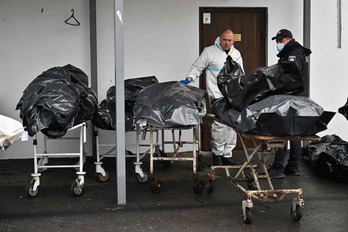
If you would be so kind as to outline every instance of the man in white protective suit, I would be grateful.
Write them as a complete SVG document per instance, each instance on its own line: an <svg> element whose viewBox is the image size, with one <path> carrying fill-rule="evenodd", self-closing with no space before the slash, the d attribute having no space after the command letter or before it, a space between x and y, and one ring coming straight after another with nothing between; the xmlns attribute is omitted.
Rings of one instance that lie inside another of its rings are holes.
<svg viewBox="0 0 348 232"><path fill-rule="evenodd" d="M197 79L206 68L206 82L207 90L211 105L216 100L223 97L217 85L217 76L223 67L226 60L227 56L231 56L233 60L240 64L240 65L244 73L242 58L240 52L233 46L234 42L234 36L232 30L227 29L216 39L215 44L205 48L201 54L192 66L185 80L181 80L180 83L187 84ZM230 127L215 121L214 121L211 127L212 137L211 143L213 156L213 165L233 165L238 164L232 160L232 151L236 145L237 137L236 132Z"/></svg>

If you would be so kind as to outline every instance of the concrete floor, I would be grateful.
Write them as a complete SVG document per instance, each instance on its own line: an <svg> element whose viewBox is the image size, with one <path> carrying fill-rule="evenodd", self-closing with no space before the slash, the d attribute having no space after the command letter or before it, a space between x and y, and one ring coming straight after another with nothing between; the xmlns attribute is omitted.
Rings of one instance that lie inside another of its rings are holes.
<svg viewBox="0 0 348 232"><path fill-rule="evenodd" d="M38 196L31 198L26 197L25 186L30 182L33 165L33 160L0 160L0 196L2 200L0 204L0 231L175 231L348 231L348 185L316 174L306 160L301 161L301 177L287 177L282 180L273 180L276 189L303 187L305 205L302 218L298 223L292 220L290 214L290 207L292 196L288 195L283 202L263 203L255 202L252 211L253 222L249 224L244 224L241 217L241 202L247 197L229 182L223 172L219 172L214 183L214 192L210 194L205 192L198 194L193 192L192 168L190 163L180 162L175 163L165 171L161 165L155 164L155 172L162 182L161 193L152 193L150 189L150 183L138 183L132 162L127 164L127 206L118 206L116 193L115 158L108 158L103 166L110 172L110 180L105 183L97 183L95 176L95 168L92 160L87 160L85 167L87 173L85 177L85 185L82 195L73 198L70 193L70 186L76 177L74 169L50 169L42 173ZM199 174L200 179L205 180L210 170L211 157L204 157L205 167ZM149 172L148 157L145 157L143 167L144 171ZM235 152L235 156L243 157L242 153Z"/></svg>

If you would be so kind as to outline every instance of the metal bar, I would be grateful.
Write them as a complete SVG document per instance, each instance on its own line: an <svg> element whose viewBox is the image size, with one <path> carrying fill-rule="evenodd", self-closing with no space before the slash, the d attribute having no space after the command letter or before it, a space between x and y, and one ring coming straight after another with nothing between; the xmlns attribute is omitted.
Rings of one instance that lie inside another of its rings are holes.
<svg viewBox="0 0 348 232"><path fill-rule="evenodd" d="M303 28L303 34L304 38L303 39L304 43L303 45L308 48L310 48L311 33L311 0L304 0L304 5L303 10L304 8L304 13L303 19L304 17ZM308 57L308 86L307 95L309 98L310 94L310 57Z"/></svg>
<svg viewBox="0 0 348 232"><path fill-rule="evenodd" d="M79 139L80 145L79 143L80 147L79 153L80 151L79 158L79 172L83 172L84 157L83 156L83 145L85 140L84 136L85 138L85 128L84 126L80 128L80 141Z"/></svg>
<svg viewBox="0 0 348 232"><path fill-rule="evenodd" d="M80 153L39 153L41 154L36 154L37 157L41 156L54 157L59 157L70 156L74 156L79 157L80 155Z"/></svg>
<svg viewBox="0 0 348 232"><path fill-rule="evenodd" d="M96 0L89 0L89 8L90 30L90 48L91 80L91 87L95 92L98 97L98 90L97 61L97 33L96 12ZM92 152L94 160L96 160L97 156L97 148L95 131L96 129L93 125L92 128Z"/></svg>
<svg viewBox="0 0 348 232"><path fill-rule="evenodd" d="M153 157L152 160L163 161L194 161L195 158L193 157Z"/></svg>
<svg viewBox="0 0 348 232"><path fill-rule="evenodd" d="M341 4L342 6L341 0L337 0L337 48L339 48L339 50L342 46L341 37L342 39L342 17Z"/></svg>
<svg viewBox="0 0 348 232"><path fill-rule="evenodd" d="M249 157L246 146L245 146L243 137L239 132L238 135L242 144L245 155L248 160Z"/></svg>
<svg viewBox="0 0 348 232"><path fill-rule="evenodd" d="M140 133L140 127L139 123L136 123L136 155L137 159L136 157L136 162L139 162L140 160L140 139L139 139L141 131Z"/></svg>
<svg viewBox="0 0 348 232"><path fill-rule="evenodd" d="M260 148L262 144L261 142L254 150L250 155L248 155L246 154L247 159L241 167L241 168L235 176L235 179L238 178L241 173L250 162L253 157L258 151ZM244 148L245 152L247 152L246 147L245 149L245 145ZM241 140L242 144L244 143ZM250 165L249 167L251 167Z"/></svg>
<svg viewBox="0 0 348 232"><path fill-rule="evenodd" d="M194 127L192 130L193 134L193 170L194 178L196 178L197 162L197 158L196 143L196 135ZM180 131L180 142L181 140L181 129Z"/></svg>
<svg viewBox="0 0 348 232"><path fill-rule="evenodd" d="M34 149L34 173L36 174L38 173L38 169L37 158L38 157L37 150L37 136L35 133L34 138L34 147L33 145Z"/></svg>
<svg viewBox="0 0 348 232"><path fill-rule="evenodd" d="M126 205L126 192L125 157L125 122L124 89L124 36L123 13L123 0L114 0L114 24L115 28L114 32L115 52L115 77L116 117L116 151L117 155L116 159L117 181L117 201L119 205Z"/></svg>
<svg viewBox="0 0 348 232"><path fill-rule="evenodd" d="M41 165L37 167L39 168L47 168L45 169L52 168L78 168L81 166L79 165L43 165L41 166Z"/></svg>
<svg viewBox="0 0 348 232"><path fill-rule="evenodd" d="M153 161L155 157L153 155L154 150L153 147L153 129L151 126L150 131L150 173L152 178L153 176Z"/></svg>
<svg viewBox="0 0 348 232"><path fill-rule="evenodd" d="M162 150L165 154L165 140L164 129L161 130L162 144Z"/></svg>

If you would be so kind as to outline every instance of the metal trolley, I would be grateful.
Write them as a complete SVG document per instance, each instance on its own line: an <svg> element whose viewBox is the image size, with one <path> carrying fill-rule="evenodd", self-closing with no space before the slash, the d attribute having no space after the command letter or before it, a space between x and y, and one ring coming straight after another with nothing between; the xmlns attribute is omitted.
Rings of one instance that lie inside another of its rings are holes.
<svg viewBox="0 0 348 232"><path fill-rule="evenodd" d="M142 164L141 160L150 152L150 147L144 152L140 154L140 147L146 147L153 146L153 148L157 147L159 138L158 137L158 131L156 131L156 142L151 145L145 142L141 142L140 140L145 140L145 132L141 130L139 123L137 123L135 128L136 136L136 144L126 144L126 147L136 147L136 155L126 149L126 159L132 160L134 158L137 160L134 162L135 168L135 172L137 175L138 181L142 183L148 181L148 173L144 172L141 166ZM115 144L100 143L99 137L98 135L98 131L95 131L96 135L97 159L94 163L96 166L96 177L98 181L102 183L108 181L109 175L107 171L102 165L103 164L102 159L109 157L115 157L116 155L114 151L116 150ZM101 152L101 148L106 148L106 151ZM127 133L134 132L132 131L127 131ZM143 136L140 135L143 134Z"/></svg>
<svg viewBox="0 0 348 232"><path fill-rule="evenodd" d="M26 191L29 197L35 197L38 193L40 183L40 179L41 173L39 173L51 168L74 168L76 171L77 177L72 184L70 189L72 194L78 196L82 193L84 184L84 175L87 173L83 171L83 166L85 159L83 151L83 145L86 141L86 123L81 123L67 130L69 131L79 130L79 137L72 137L64 136L60 138L55 139L51 139L44 135L44 153L38 153L37 148L38 143L37 134L34 135L33 143L34 151L34 173L31 174L32 178L31 182L26 186ZM79 140L79 151L75 153L48 153L48 140ZM57 165L48 165L49 158L78 158L79 160L76 164Z"/></svg>
<svg viewBox="0 0 348 232"><path fill-rule="evenodd" d="M206 184L206 190L208 193L212 193L214 189L213 181L215 178L215 172L220 169L225 170L226 175L233 185L246 194L247 199L242 201L243 219L246 224L252 223L252 217L251 210L253 207L252 199L264 202L274 202L283 201L286 194L297 194L297 197L293 199L291 207L291 216L294 221L299 221L302 216L302 210L304 206L303 193L303 188L293 189L274 189L272 182L267 171L266 162L270 156L274 154L277 149L282 149L288 140L295 141L319 141L320 137L277 137L254 135L244 135L238 132L238 135L242 144L245 156L245 160L242 165L224 166L212 166ZM251 139L254 145L254 149L248 151L244 140L248 138ZM266 189L262 189L259 179L266 179L268 187ZM229 169L238 169L237 173L234 177L230 175ZM246 188L241 185L243 183L247 183ZM257 154L257 158L253 159L256 154Z"/></svg>
<svg viewBox="0 0 348 232"><path fill-rule="evenodd" d="M165 154L165 144L172 144L174 152L172 154L164 156L155 156L156 153L154 143L153 133L157 128L150 126L150 140L151 144L150 149L150 173L152 181L151 184L151 192L157 193L161 191L161 182L158 178L154 173L154 161L159 161L170 162L181 161L192 162L192 166L194 182L193 187L194 192L201 193L204 189L204 182L199 180L197 176L197 167L201 165L198 158L197 151L198 147L198 154L200 154L200 125L188 127L178 128L161 128L162 132L162 149ZM180 156L179 152L181 148L184 144L192 144L192 156L188 157L184 157ZM193 136L192 140L186 141L182 141L182 130L186 130L191 128ZM164 137L164 130L171 130L172 137L172 141L166 141ZM176 130L178 134L178 140L176 140L175 134Z"/></svg>

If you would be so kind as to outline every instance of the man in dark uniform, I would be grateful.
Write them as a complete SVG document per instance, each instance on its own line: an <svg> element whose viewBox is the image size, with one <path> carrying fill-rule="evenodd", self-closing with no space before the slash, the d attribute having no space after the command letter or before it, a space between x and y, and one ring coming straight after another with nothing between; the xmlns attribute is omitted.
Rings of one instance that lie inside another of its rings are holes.
<svg viewBox="0 0 348 232"><path fill-rule="evenodd" d="M303 79L305 91L297 95L304 96L309 96L309 76L308 61L308 57L311 53L310 49L304 47L300 44L293 38L292 34L289 30L285 29L281 29L271 40L276 40L278 53L277 55L279 58L278 63L286 61L293 61L297 63ZM284 169L284 164L286 153L286 146L282 149L280 149L276 152L274 161L269 171L270 178L277 179L285 178L285 174L290 175L296 176L300 175L298 165L301 158L301 141L290 141L290 153L287 165L286 165Z"/></svg>

